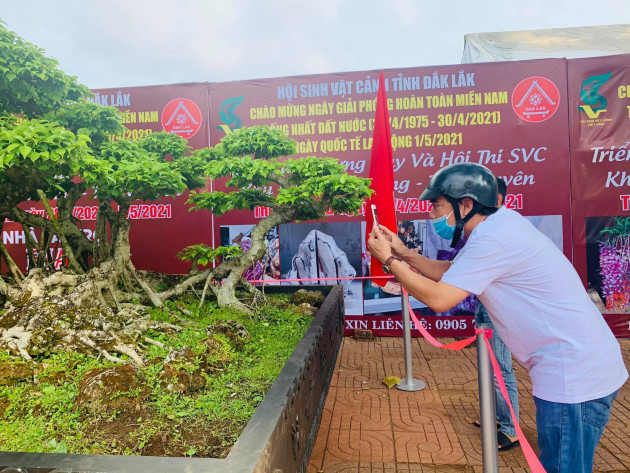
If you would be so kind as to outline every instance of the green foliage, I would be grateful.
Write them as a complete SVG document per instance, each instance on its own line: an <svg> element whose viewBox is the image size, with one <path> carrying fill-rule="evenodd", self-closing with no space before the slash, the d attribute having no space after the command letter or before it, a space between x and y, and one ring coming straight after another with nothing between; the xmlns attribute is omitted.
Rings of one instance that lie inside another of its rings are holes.
<svg viewBox="0 0 630 473"><path fill-rule="evenodd" d="M65 192L73 185L71 178L78 174L89 175L100 172L101 166L89 149L89 138L85 135L77 135L53 122L35 119L14 121L6 119L0 122L0 198L6 202L18 203L29 198L38 200L35 193L36 188L42 188L50 198Z"/></svg>
<svg viewBox="0 0 630 473"><path fill-rule="evenodd" d="M337 159L328 157L326 158L321 158L313 156L296 159L290 159L283 163L284 170L290 177L290 182L294 184L299 184L303 178L336 175L343 175L345 171L345 166L341 165Z"/></svg>
<svg viewBox="0 0 630 473"><path fill-rule="evenodd" d="M202 157L187 160L184 156L189 150L186 140L171 133L155 133L138 142L119 138L124 129L118 110L113 107L104 107L83 99L92 93L57 68L57 62L44 56L42 51L6 29L0 21L0 114L26 115L28 119L17 122L15 118L0 118L0 218L13 217L15 206L28 199L39 201L37 189L43 190L47 197L64 199L57 206L70 211L60 212L59 218L64 220L57 231L75 234L69 243L79 247L86 269L90 262L86 242L76 236L71 208L88 187L96 188L100 201L116 200L124 213L131 200L151 200L184 192L187 187L196 188L205 186ZM100 241L107 239L107 235L100 235ZM40 225L48 225L44 220Z"/></svg>
<svg viewBox="0 0 630 473"><path fill-rule="evenodd" d="M57 109L66 101L75 101L82 97L91 95L89 89L76 81L76 77L69 76L57 68L58 62L51 58L47 58L41 49L25 41L16 34L6 29L5 24L0 21L0 114L24 114L28 117L33 117Z"/></svg>
<svg viewBox="0 0 630 473"><path fill-rule="evenodd" d="M80 380L88 369L114 366L108 362L76 353L57 353L39 361L41 369L37 374L38 384L24 382L11 386L0 386L0 443L5 451L56 453L139 455L152 440L168 436L168 445L179 445L179 454L219 455L232 445L262 400L313 318L286 304L286 296L270 296L268 304L262 308L255 318L216 307L216 303L210 302L199 308L196 298L187 297L167 304L168 310L152 309L151 318L178 324L173 315L189 319L191 323L178 332L149 331L146 335L165 344L166 348L148 344L145 356L147 363L136 375L142 389L127 393L110 393L114 395L138 395L141 390L148 390L148 396L141 410L110 410L100 413L92 413L75 405ZM194 360L181 366L187 372L200 370L206 363L222 362L222 367L206 376L206 387L197 393L183 394L170 390L160 377L165 358L171 349L178 350L187 347L195 353ZM212 335L221 342L221 349L211 356L204 347L209 336L204 327L222 323L232 320L244 325L249 335L242 349L236 349L227 337L216 334ZM193 425L200 430L194 439L182 437L182 433ZM220 438L218 448L208 446L208 438ZM0 354L1 362L11 359L5 354Z"/></svg>
<svg viewBox="0 0 630 473"><path fill-rule="evenodd" d="M97 148L104 142L109 140L112 135L118 135L122 133L124 129L120 117L119 111L114 107L105 107L86 100L79 101L67 104L54 112L49 113L47 117L57 122L61 125L77 134L82 134L90 136L92 147Z"/></svg>
<svg viewBox="0 0 630 473"><path fill-rule="evenodd" d="M234 187L260 186L268 183L271 175L281 173L282 163L276 160L254 160L248 156L243 157L229 157L219 160L210 161L205 169L206 174L213 179L230 176L230 180L227 182L227 186Z"/></svg>
<svg viewBox="0 0 630 473"><path fill-rule="evenodd" d="M358 210L364 201L372 192L369 188L369 180L348 174L337 159L311 156L297 159L292 158L286 159L275 156L276 151L285 149L286 139L280 130L265 127L254 127L240 129L224 138L218 148L218 153L205 165L205 173L213 179L229 177L226 186L239 189L231 192L192 192L188 202L194 205L193 209L208 209L218 216L235 209L253 209L258 206L270 207L274 210L289 210L294 217L284 223L295 220L321 219L327 210L350 213ZM256 149L256 154L272 148L275 155L262 159L254 159L250 156L242 156L243 152L255 147L250 143L265 143Z"/></svg>
<svg viewBox="0 0 630 473"><path fill-rule="evenodd" d="M276 202L279 205L291 204L307 208L312 201L327 198L331 200L331 209L336 212L353 212L360 208L364 199L370 196L372 192L369 188L370 180L347 174L344 170L344 166L340 165L337 159L331 158L319 158L311 156L306 158L296 159L290 159L283 163L284 170L293 186L283 188L278 191Z"/></svg>
<svg viewBox="0 0 630 473"><path fill-rule="evenodd" d="M279 129L266 126L254 126L239 129L234 133L226 135L222 140L221 145L226 155L231 156L251 156L256 159L270 159L295 154L296 150L295 141L290 139Z"/></svg>
<svg viewBox="0 0 630 473"><path fill-rule="evenodd" d="M207 162L210 149L206 148L189 154L190 150L187 140L175 134L162 131L150 134L139 143L142 148L151 153L154 153L167 159L171 157L171 166L176 172L180 173L187 189L194 189L206 186L206 180L203 169Z"/></svg>
<svg viewBox="0 0 630 473"><path fill-rule="evenodd" d="M10 386L0 386L0 399L4 400L5 411L0 417L0 442L4 450L30 452L63 453L67 445L81 440L81 436L76 434L81 432L80 412L74 408L74 401L78 392L78 380L88 370L98 365L98 360L76 353L57 353L52 355L37 376L41 381L39 385L23 382ZM4 362L11 359L3 354ZM76 435L76 440L71 440Z"/></svg>
<svg viewBox="0 0 630 473"><path fill-rule="evenodd" d="M257 206L271 206L275 204L275 199L267 193L262 190L254 188L249 189L245 188L238 191L228 193L220 192L199 192L192 191L187 202L195 205L190 210L208 209L212 211L215 215L219 216L229 211L236 209L247 209L252 210Z"/></svg>
<svg viewBox="0 0 630 473"><path fill-rule="evenodd" d="M204 266L219 258L223 258L223 259L241 256L244 254L242 249L238 246L220 246L216 248L212 248L204 244L196 244L185 248L176 256L183 261L191 261L197 265Z"/></svg>
<svg viewBox="0 0 630 473"><path fill-rule="evenodd" d="M162 157L171 156L173 160L177 160L181 158L189 152L190 148L186 139L173 133L163 131L161 132L153 133L144 138L140 144L142 148L151 153L154 153Z"/></svg>
<svg viewBox="0 0 630 473"><path fill-rule="evenodd" d="M197 158L199 162L208 163L212 161L224 158L223 149L219 146L214 148L203 148L198 150L194 150L189 157Z"/></svg>
<svg viewBox="0 0 630 473"><path fill-rule="evenodd" d="M0 129L0 167L4 168L28 165L29 161L34 164L38 171L46 171L50 165L58 166L64 164L69 164L69 171L74 173L78 172L81 166L81 159L89 155L87 143L90 139L85 135L77 135L53 122L41 120L24 120L14 124L8 124Z"/></svg>
<svg viewBox="0 0 630 473"><path fill-rule="evenodd" d="M174 162L174 168L181 174L188 189L196 189L205 187L207 183L207 179L204 176L204 168L208 160L207 155L209 157L211 148L204 148Z"/></svg>
<svg viewBox="0 0 630 473"><path fill-rule="evenodd" d="M137 199L152 200L165 195L172 195L185 190L186 186L183 178L172 163L164 160L160 155L144 150L142 141L119 140L104 143L101 149L101 159L107 163L108 167L105 171L86 180L89 185L97 187L100 196L105 196L114 200L123 200L128 201Z"/></svg>

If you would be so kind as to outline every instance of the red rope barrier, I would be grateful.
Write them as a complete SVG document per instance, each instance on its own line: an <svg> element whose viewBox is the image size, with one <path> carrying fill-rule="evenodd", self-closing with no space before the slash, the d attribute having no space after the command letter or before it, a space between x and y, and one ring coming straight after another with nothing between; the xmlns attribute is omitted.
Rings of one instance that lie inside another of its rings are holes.
<svg viewBox="0 0 630 473"><path fill-rule="evenodd" d="M492 336L492 330L486 330L476 329L475 333L484 335L484 341L487 347L500 391L508 404L522 450L530 468L533 473L546 473L546 472L521 429L509 398L502 374L497 361L491 347L489 340ZM408 298L406 298L406 302L409 308L409 314L417 328L425 339L434 346L445 349L456 350L460 350L474 341L476 337L472 337L445 345L441 343L431 336L417 318L412 309Z"/></svg>
<svg viewBox="0 0 630 473"><path fill-rule="evenodd" d="M493 368L500 391L508 404L522 450L527 461L533 473L546 473L543 467L524 434L519 424L509 398L501 372L494 354L490 345L489 340L492 336L492 330L484 330L476 329L475 334L483 333L485 342L489 352ZM405 299L408 306L410 316L421 335L432 345L443 349L456 350L460 350L469 345L476 340L476 335L471 337L447 344L443 344L438 341L425 329L416 316L411 306L406 294ZM272 281L281 283L286 282L321 281L361 280L382 278L389 279L394 277L390 275L384 276L354 277L309 278L272 280L253 280L248 282L253 284L258 283L264 284Z"/></svg>

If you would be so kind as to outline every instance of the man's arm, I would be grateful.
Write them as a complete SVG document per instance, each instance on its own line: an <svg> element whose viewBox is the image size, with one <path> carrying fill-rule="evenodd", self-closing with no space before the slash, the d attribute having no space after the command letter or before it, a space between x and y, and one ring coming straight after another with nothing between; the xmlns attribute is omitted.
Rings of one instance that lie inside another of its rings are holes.
<svg viewBox="0 0 630 473"><path fill-rule="evenodd" d="M419 275L411 270L405 265L395 259L390 265L391 272L405 289L413 296L422 302L435 312L440 313L445 311L453 307L470 295L470 292L464 290L440 281L434 281L426 277ZM445 263L450 267L450 262L433 261L437 263Z"/></svg>
<svg viewBox="0 0 630 473"><path fill-rule="evenodd" d="M395 256L403 260L410 266L428 278L434 281L440 281L444 273L448 270L451 265L449 261L440 261L431 259L417 253L407 248L395 233L391 232L386 226L378 226L387 241L389 242L392 253Z"/></svg>
<svg viewBox="0 0 630 473"><path fill-rule="evenodd" d="M411 267L418 271L424 276L435 282L440 281L443 275L451 266L451 262L447 261L433 260L417 253L410 251L406 251L400 258L404 261Z"/></svg>
<svg viewBox="0 0 630 473"><path fill-rule="evenodd" d="M418 274L400 261L394 259L390 265L391 271L401 285L412 295L436 312L440 313L451 308L471 294L464 290L440 281L434 281ZM374 225L367 244L372 256L381 262L387 261L392 254L398 255L405 254L400 246L404 246L398 237L384 227ZM424 259L431 263L428 269L433 265L434 273L440 272L440 278L443 273L435 263L448 267L451 263ZM424 266L425 261L421 260L421 266Z"/></svg>

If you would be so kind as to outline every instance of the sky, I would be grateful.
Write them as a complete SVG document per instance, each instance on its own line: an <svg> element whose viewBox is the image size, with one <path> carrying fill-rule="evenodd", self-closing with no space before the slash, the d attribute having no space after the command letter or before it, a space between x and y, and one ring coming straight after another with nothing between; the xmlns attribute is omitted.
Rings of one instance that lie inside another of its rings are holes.
<svg viewBox="0 0 630 473"><path fill-rule="evenodd" d="M619 24L630 24L630 0L258 0L0 0L0 20L24 39L45 50L46 55L59 61L61 69L91 88L121 87L189 82L218 82L312 74L454 64L461 63L465 34L473 33Z"/></svg>

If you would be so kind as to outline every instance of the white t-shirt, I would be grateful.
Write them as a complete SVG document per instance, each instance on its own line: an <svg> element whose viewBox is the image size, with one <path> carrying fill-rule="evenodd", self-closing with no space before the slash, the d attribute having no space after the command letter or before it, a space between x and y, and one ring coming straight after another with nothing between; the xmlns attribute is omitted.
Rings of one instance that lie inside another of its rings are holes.
<svg viewBox="0 0 630 473"><path fill-rule="evenodd" d="M596 307L586 292L574 268L554 244L517 212L502 207L494 214L489 216L474 229L466 244L442 278L443 282L476 294L487 310L499 335L518 360L528 369L533 385L533 395L549 402L577 403L604 397L619 389L628 377L619 344Z"/></svg>

